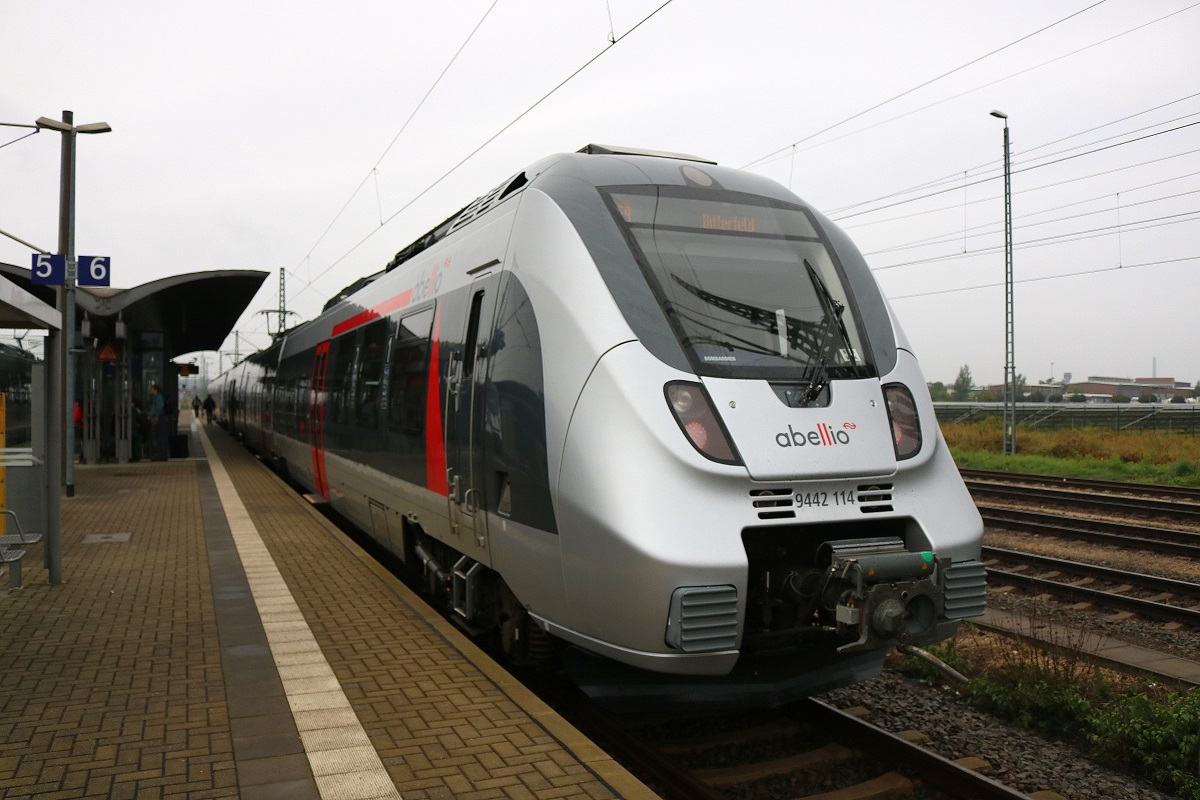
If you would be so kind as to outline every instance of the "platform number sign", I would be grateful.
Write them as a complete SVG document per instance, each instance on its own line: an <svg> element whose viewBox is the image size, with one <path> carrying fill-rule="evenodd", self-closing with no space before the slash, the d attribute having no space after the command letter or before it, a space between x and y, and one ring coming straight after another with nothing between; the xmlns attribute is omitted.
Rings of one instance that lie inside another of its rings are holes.
<svg viewBox="0 0 1200 800"><path fill-rule="evenodd" d="M66 277L66 260L64 255L56 255L44 253L32 255L32 271L31 282L35 285L64 285Z"/></svg>
<svg viewBox="0 0 1200 800"><path fill-rule="evenodd" d="M110 257L104 256L79 256L78 265L77 283L81 286L106 287L110 285Z"/></svg>
<svg viewBox="0 0 1200 800"><path fill-rule="evenodd" d="M67 263L64 255L43 253L32 255L31 280L32 284L62 286L67 284ZM80 256L77 261L77 282L79 286L102 287L110 286L111 258L107 256Z"/></svg>

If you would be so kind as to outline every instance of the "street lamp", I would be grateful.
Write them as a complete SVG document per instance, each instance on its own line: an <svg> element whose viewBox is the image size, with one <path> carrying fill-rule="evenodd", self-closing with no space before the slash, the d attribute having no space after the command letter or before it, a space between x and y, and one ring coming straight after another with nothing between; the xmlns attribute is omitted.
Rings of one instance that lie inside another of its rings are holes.
<svg viewBox="0 0 1200 800"><path fill-rule="evenodd" d="M66 497L74 497L74 399L75 387L73 363L70 359L70 351L74 343L76 259L75 250L75 134L91 134L106 133L112 130L108 123L100 122L74 126L72 112L64 109L62 122L41 116L36 121L37 128L54 130L63 134L61 164L60 197L59 251L64 257L67 264L65 284L58 294L62 316L63 332L57 344L55 356L62 369L64 389L63 394L64 452ZM55 570L52 564L50 570L51 583L55 583Z"/></svg>
<svg viewBox="0 0 1200 800"><path fill-rule="evenodd" d="M1011 187L1010 144L1007 114L994 109L990 114L1004 121L1003 140L1005 201L1005 343L1003 450L1004 455L1013 455L1016 451L1015 437L1016 417L1015 403L1017 390L1014 357L1013 278Z"/></svg>

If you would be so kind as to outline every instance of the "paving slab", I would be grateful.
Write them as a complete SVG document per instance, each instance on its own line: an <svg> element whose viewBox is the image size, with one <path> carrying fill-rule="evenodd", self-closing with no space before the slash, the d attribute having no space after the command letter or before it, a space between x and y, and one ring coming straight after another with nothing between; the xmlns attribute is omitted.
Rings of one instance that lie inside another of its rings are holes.
<svg viewBox="0 0 1200 800"><path fill-rule="evenodd" d="M642 800L657 797L500 668L216 426L192 426L188 460L77 467L75 496L62 501L64 584L50 586L38 544L25 561L24 588L0 594L0 798L52 797L295 798L385 798L514 797Z"/></svg>

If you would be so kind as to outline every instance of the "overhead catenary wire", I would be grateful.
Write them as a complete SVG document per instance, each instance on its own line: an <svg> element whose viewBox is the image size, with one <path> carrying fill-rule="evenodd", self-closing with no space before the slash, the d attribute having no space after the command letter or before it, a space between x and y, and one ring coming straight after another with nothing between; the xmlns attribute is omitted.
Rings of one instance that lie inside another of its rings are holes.
<svg viewBox="0 0 1200 800"><path fill-rule="evenodd" d="M1107 0L1100 0L1084 8L1052 23L1025 35L1011 42L939 75L929 79L896 95L798 140L765 156L743 165L742 169L748 169L767 159L788 151L792 148L837 128L958 72L1068 21L1086 12L1103 4Z"/></svg>
<svg viewBox="0 0 1200 800"><path fill-rule="evenodd" d="M351 255L360 247L377 234L383 227L405 211L440 184L467 162L529 114L627 37L640 28L670 4L674 0L666 0L624 33L562 80L532 104L493 134L455 164L453 166L384 220L382 224L363 237L304 286L297 293L301 293L311 288L314 283Z"/></svg>
<svg viewBox="0 0 1200 800"><path fill-rule="evenodd" d="M1195 3L1189 6L1072 51L1003 77L974 87L970 89L849 132L802 148L795 152L806 152L911 116L1009 80L1032 72L1164 21L1175 16L1200 7L1200 3ZM743 169L767 166L785 158L789 149L795 149L800 141L746 164Z"/></svg>
<svg viewBox="0 0 1200 800"><path fill-rule="evenodd" d="M1081 143L1065 149L1034 157L1025 157L1036 151L1044 148L1129 119L1159 109L1155 108L1119 120L1027 149L1014 155L1026 159L1014 161L1015 166L1093 146L1119 138L1166 125L1170 125L1200 115L1200 111L1194 112L1095 140ZM832 216L862 206L911 193L941 186L963 187L965 178L956 172L870 199L826 210L826 213ZM1003 167L990 162L967 169L964 173L977 173L981 169L985 170L982 177L1000 173Z"/></svg>
<svg viewBox="0 0 1200 800"><path fill-rule="evenodd" d="M378 195L377 173L380 165L463 52L500 0L494 0L487 9L422 97L372 167L310 248L300 263L308 259L328 234L372 176L376 176L376 187ZM288 271L296 277L300 276L290 270ZM380 216L382 221L382 208L380 208Z"/></svg>
<svg viewBox="0 0 1200 800"><path fill-rule="evenodd" d="M1117 224L1028 240L1012 245L1015 251L1098 238L1110 235L1118 228ZM960 252L875 267L871 268L874 273L904 267L958 260L996 254L1003 251L1003 245L964 253ZM1200 221L1200 209L1128 223L1124 223L1121 227L1126 231L1142 230L1169 225Z"/></svg>
<svg viewBox="0 0 1200 800"><path fill-rule="evenodd" d="M1021 190L1014 195L1024 196L1043 190L1110 175L1180 157L1200 153L1200 148L1169 156L1075 177ZM853 224L840 226L846 230L853 230L958 209L960 204L952 206L942 206L880 219L859 221ZM1135 191L1200 175L1200 171L1194 171L1128 189L1127 191ZM1020 215L1019 220L1056 210L1094 201L1099 198L1091 198ZM992 203L1002 198L1003 194L995 194L969 201L965 205L975 205Z"/></svg>
<svg viewBox="0 0 1200 800"><path fill-rule="evenodd" d="M304 281L302 286L294 293L298 295L314 288L314 284L352 254L367 241L379 232L383 227L409 208L418 200L438 185L488 145L512 127L599 59L613 47L629 36L673 2L673 0L666 0L619 37L615 37L605 48L594 55L508 123L469 153L446 172L396 211L385 219L373 230L353 245L343 254L314 276L310 275L305 278L289 270L297 279ZM336 216L300 263L310 262L312 253L337 220ZM353 199L371 177L373 173L369 172L339 212L338 217L342 214ZM392 146L401 134L397 133L388 149ZM263 335L270 335L263 331L254 331ZM376 168L382 160L382 155L376 163ZM442 75L450 68L448 63ZM442 79L440 75L434 85ZM416 114L415 109L409 120ZM476 29L483 22L482 18Z"/></svg>
<svg viewBox="0 0 1200 800"><path fill-rule="evenodd" d="M1130 264L1096 268L1068 273L1032 277L1017 279L1015 283L1030 283L1077 277L1112 272L1137 269L1152 266L1159 266L1200 260L1200 255L1188 256ZM887 295L889 301L895 301L984 289L1003 287L1004 282L995 282L970 286L941 289L903 295Z"/></svg>
<svg viewBox="0 0 1200 800"><path fill-rule="evenodd" d="M948 233L862 253L866 257L937 245L954 243L961 240L991 236L1001 232L1000 223L991 222ZM1025 222L1030 218L1049 212L1046 210L1017 217L1013 221L1023 221L1022 230L1113 212L1111 206L1086 212L1032 222ZM1120 206L1118 193L1118 203L1117 208L1119 225L1119 212L1122 207L1127 211L1131 208L1152 204L1200 193L1199 189L1162 196ZM1055 210L1096 202L1105 196L1090 198L1061 206Z"/></svg>
<svg viewBox="0 0 1200 800"><path fill-rule="evenodd" d="M1012 170L1012 174L1022 173L1101 152L1161 135L1187 129L1200 124L1200 120L1166 130L1103 146L1044 162ZM878 206L874 208L840 216L832 215L834 222L855 217L937 196L961 189L963 186L956 185L903 200ZM995 179L994 177L984 177L968 182L965 186L979 185Z"/></svg>

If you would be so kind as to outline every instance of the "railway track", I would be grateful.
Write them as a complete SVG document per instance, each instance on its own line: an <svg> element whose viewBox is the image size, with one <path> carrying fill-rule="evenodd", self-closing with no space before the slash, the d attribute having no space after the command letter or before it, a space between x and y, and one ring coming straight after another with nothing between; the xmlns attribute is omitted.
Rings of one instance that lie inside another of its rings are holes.
<svg viewBox="0 0 1200 800"><path fill-rule="evenodd" d="M963 480L992 483L1009 483L1022 486L1038 486L1121 496L1126 495L1136 497L1171 499L1180 502L1200 505L1200 488L1145 484L1113 481L1024 474L1000 471L960 469Z"/></svg>
<svg viewBox="0 0 1200 800"><path fill-rule="evenodd" d="M1055 576L1037 577L988 565L989 580L1027 588L1038 593L1052 594L1071 603L1086 602L1114 610L1132 612L1147 618L1168 622L1175 622L1200 627L1200 584L1193 583L1080 562L985 546L983 552L985 557L1037 568ZM1156 595L1150 599L1132 596L1125 593L1135 588ZM1097 580L1105 582L1116 588L1106 590L1089 586L1086 582ZM1074 577L1072 582L1056 579L1061 572ZM1167 600L1174 600L1185 605L1175 604Z"/></svg>
<svg viewBox="0 0 1200 800"><path fill-rule="evenodd" d="M1200 585L1186 564L1200 562L1200 504L1194 503L1200 492L1166 487L1124 484L1106 481L1076 481L1040 476L964 471L988 531L983 550L990 585L1018 588L1002 602L999 594L993 596L997 609L1019 609L1018 614L1047 613L1035 598L1053 598L1061 607L1071 625L1179 658L1196 659L1195 651L1173 631L1200 630ZM1084 543L1100 547L1063 547L1063 541ZM1188 671L1177 666L1166 677L1176 677ZM1164 625L1147 625L1137 620L1158 622ZM1141 662L1137 669L1154 671Z"/></svg>
<svg viewBox="0 0 1200 800"><path fill-rule="evenodd" d="M746 797L830 797L881 797L977 798L981 800L1014 800L1029 796L976 771L973 764L953 762L921 746L918 735L889 733L865 720L861 714L841 710L814 698L774 711L685 720L648 713L636 719L614 717L589 703L571 704L568 716L580 728L668 800L727 800Z"/></svg>
<svg viewBox="0 0 1200 800"><path fill-rule="evenodd" d="M1143 524L1079 517L1064 517L1064 515L977 504L985 525L1066 539L1090 542L1124 548L1135 548L1157 553L1184 556L1200 560L1200 532L1149 526Z"/></svg>
<svg viewBox="0 0 1200 800"><path fill-rule="evenodd" d="M966 479L965 484L977 501L984 498L1020 504L1031 504L1078 509L1086 509L1090 512L1119 517L1149 517L1157 519L1168 518L1192 527L1200 527L1200 504L1189 499L1175 499L1152 496L1125 494L1098 494L1083 487L1049 488L1045 486L1004 483Z"/></svg>

